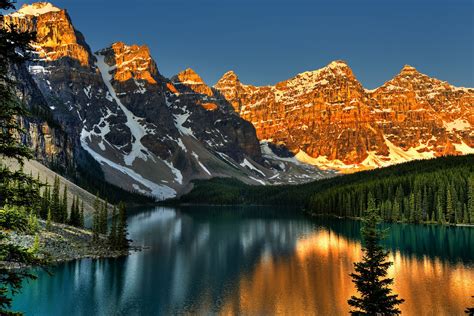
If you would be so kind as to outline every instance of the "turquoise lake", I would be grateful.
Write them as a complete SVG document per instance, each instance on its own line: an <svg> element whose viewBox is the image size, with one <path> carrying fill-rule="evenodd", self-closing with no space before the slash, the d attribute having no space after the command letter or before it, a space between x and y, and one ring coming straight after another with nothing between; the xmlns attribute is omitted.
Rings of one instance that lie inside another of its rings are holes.
<svg viewBox="0 0 474 316"><path fill-rule="evenodd" d="M361 259L360 222L330 218L308 218L295 209L264 207L214 207L191 206L182 208L156 207L129 211L129 232L134 244L147 247L144 251L136 252L125 258L93 260L87 259L61 264L51 269L53 276L38 270L38 280L26 284L23 292L15 297L14 309L24 311L28 315L173 315L178 314L221 315L339 315L348 313L347 299L355 293L349 274L353 269L353 262ZM474 228L392 224L385 243L394 264L388 274L396 279L393 288L406 302L400 307L405 315L460 315L468 305L474 306L474 260Z"/></svg>

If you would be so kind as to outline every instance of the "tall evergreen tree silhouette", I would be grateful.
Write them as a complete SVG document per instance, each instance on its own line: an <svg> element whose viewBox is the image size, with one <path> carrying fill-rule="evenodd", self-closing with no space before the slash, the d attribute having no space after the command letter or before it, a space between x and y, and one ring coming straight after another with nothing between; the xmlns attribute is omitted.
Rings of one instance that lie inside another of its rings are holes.
<svg viewBox="0 0 474 316"><path fill-rule="evenodd" d="M349 305L353 308L349 313L359 315L397 315L401 312L398 307L404 300L398 298L398 294L392 294L391 286L393 279L387 277L387 270L393 264L388 259L388 251L384 250L380 243L385 233L378 228L380 222L379 211L376 206L373 196L369 192L368 201L368 207L363 219L363 226L361 230L364 245L363 250L363 257L361 262L354 263L355 268L355 272L350 274L360 296L352 296L348 301Z"/></svg>
<svg viewBox="0 0 474 316"><path fill-rule="evenodd" d="M23 160L31 158L32 154L26 145L21 143L17 136L21 136L24 132L19 121L20 117L27 115L27 111L17 97L14 88L16 84L9 74L9 70L22 64L30 57L28 52L32 49L29 44L34 39L34 34L21 32L12 26L1 23L0 32L0 158L0 205L0 209L8 202L10 209L17 213L24 212L19 206L24 206L32 213L37 214L40 206L41 196L35 179L24 173L22 168L18 170L12 170L3 163L3 158L9 158L17 160L19 164L23 167ZM11 311L12 303L12 297L22 289L23 280L36 278L31 272L32 271L24 268L10 270L4 262L9 261L17 264L21 267L28 265L36 265L42 262L36 256L24 248L9 243L9 237L2 229L11 229L3 223L0 226L0 315L21 315ZM8 0L0 0L0 21L3 21L3 10L14 9L14 1ZM14 229L22 231L28 228L26 223L18 223Z"/></svg>

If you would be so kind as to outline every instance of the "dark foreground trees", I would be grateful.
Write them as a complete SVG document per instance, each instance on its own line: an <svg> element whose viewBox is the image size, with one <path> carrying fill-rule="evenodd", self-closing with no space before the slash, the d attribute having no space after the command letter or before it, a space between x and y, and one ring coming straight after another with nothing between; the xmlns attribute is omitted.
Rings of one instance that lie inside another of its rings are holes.
<svg viewBox="0 0 474 316"><path fill-rule="evenodd" d="M7 230L26 231L30 229L27 218L39 215L40 205L39 183L21 170L11 170L2 163L2 159L7 158L15 159L22 165L23 159L32 157L29 149L18 141L18 136L23 132L19 123L18 118L27 112L16 96L14 90L15 83L9 76L9 68L25 61L28 54L29 44L34 35L27 33L21 33L6 25L0 25L0 32L0 216L0 315L21 315L11 311L12 296L21 290L23 279L35 279L33 275L23 268L28 265L36 265L42 263L35 255L35 251L30 250L10 244ZM12 0L0 0L0 11L14 8ZM4 262L14 263L19 269L11 270ZM0 21L3 21L3 16L0 12Z"/></svg>
<svg viewBox="0 0 474 316"><path fill-rule="evenodd" d="M351 217L362 217L367 207L367 199L369 192L375 197L382 220L389 222L427 223L450 224L474 224L474 156L467 156L463 157L444 157L429 161L422 161L403 164L368 172L364 172L332 180L341 182L336 185L328 185L312 195L307 206L310 213L317 214L327 214ZM350 180L344 182L344 178Z"/></svg>
<svg viewBox="0 0 474 316"><path fill-rule="evenodd" d="M93 233L93 242L100 242L100 236L107 235L107 239L111 249L119 251L127 251L130 246L130 241L128 238L127 217L125 204L121 202L118 206L118 211L114 205L111 220L110 230L107 225L108 215L108 202L101 202L97 194L94 204L94 209L92 229Z"/></svg>
<svg viewBox="0 0 474 316"><path fill-rule="evenodd" d="M355 263L355 272L350 274L354 282L359 293L359 297L353 296L348 300L349 305L354 308L349 312L356 315L397 315L401 313L397 306L405 300L398 298L398 294L392 294L390 286L394 280L386 277L388 268L393 264L387 260L388 252L384 250L380 243L383 238L384 232L379 229L378 226L381 220L378 214L373 196L369 194L368 203L368 208L363 219L363 227L361 230L364 244L362 261Z"/></svg>
<svg viewBox="0 0 474 316"><path fill-rule="evenodd" d="M125 205L121 202L118 207L118 214L116 208L114 207L111 227L109 235L109 243L112 249L120 251L125 251L129 249L130 245L129 246L130 241L128 237L127 218Z"/></svg>

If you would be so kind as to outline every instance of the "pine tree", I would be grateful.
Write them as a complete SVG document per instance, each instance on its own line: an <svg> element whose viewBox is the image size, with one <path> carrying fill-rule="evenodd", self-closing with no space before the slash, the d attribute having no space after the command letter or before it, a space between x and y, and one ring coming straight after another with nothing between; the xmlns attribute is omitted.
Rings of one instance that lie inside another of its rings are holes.
<svg viewBox="0 0 474 316"><path fill-rule="evenodd" d="M100 227L100 233L105 235L106 233L107 235L107 228L108 210L108 203L106 200L102 205L100 213L100 219L99 223Z"/></svg>
<svg viewBox="0 0 474 316"><path fill-rule="evenodd" d="M395 223L396 222L399 220L400 214L400 205L397 199L395 199L393 204L392 207L392 219Z"/></svg>
<svg viewBox="0 0 474 316"><path fill-rule="evenodd" d="M79 227L83 228L85 227L84 218L84 204L82 200L81 203L80 214L79 223Z"/></svg>
<svg viewBox="0 0 474 316"><path fill-rule="evenodd" d="M122 250L126 250L129 248L129 244L130 240L128 239L127 218L126 212L125 205L121 202L118 207L119 209L119 216L118 218L116 238L117 249Z"/></svg>
<svg viewBox="0 0 474 316"><path fill-rule="evenodd" d="M93 241L97 242L99 238L100 230L100 223L101 205L100 200L97 193L93 206L94 207L93 214L93 221L92 225L93 237Z"/></svg>
<svg viewBox="0 0 474 316"><path fill-rule="evenodd" d="M50 193L48 183L46 182L41 199L40 217L43 219L46 219L48 214L49 206L51 202L50 201Z"/></svg>
<svg viewBox="0 0 474 316"><path fill-rule="evenodd" d="M355 273L350 274L361 297L352 296L348 301L349 305L354 308L350 312L351 314L364 315L397 315L401 313L397 306L405 300L398 298L398 294L391 294L390 286L394 279L386 278L388 269L393 262L387 261L388 253L380 244L384 234L378 227L381 220L375 207L375 202L372 196L369 196L368 208L363 219L363 227L361 231L363 238L364 246L363 251L364 253L362 261L354 264L355 268Z"/></svg>
<svg viewBox="0 0 474 316"><path fill-rule="evenodd" d="M32 154L28 147L20 142L18 136L22 136L24 132L19 121L27 112L23 105L18 99L14 90L15 83L9 74L10 67L14 65L20 65L29 58L28 51L32 49L29 45L35 34L21 32L9 25L4 24L0 29L0 155L2 159L0 159L0 208L7 203L18 213L23 212L22 206L26 207L36 213L41 200L41 196L34 179L23 172L23 160L31 158ZM19 292L25 279L34 279L34 275L28 270L22 269L12 270L3 263L9 261L21 266L28 265L36 265L42 262L26 249L12 244L8 242L9 235L5 234L0 224L0 315L14 315L10 310L12 303L12 296ZM0 20L3 21L3 10L15 9L13 0L0 0ZM21 167L19 170L11 170L3 162L3 158L11 158L17 160ZM26 224L22 224L16 229L27 229Z"/></svg>
<svg viewBox="0 0 474 316"><path fill-rule="evenodd" d="M46 223L46 229L49 230L51 229L52 214L51 209L48 209L48 211Z"/></svg>
<svg viewBox="0 0 474 316"><path fill-rule="evenodd" d="M408 204L409 212L409 216L408 220L411 222L415 222L415 211L416 213L415 206L415 197L414 193L411 193L409 197L409 206Z"/></svg>
<svg viewBox="0 0 474 316"><path fill-rule="evenodd" d="M471 175L468 179L467 183L468 187L467 189L468 195L467 207L467 211L469 215L469 222L472 224L474 224L474 175Z"/></svg>
<svg viewBox="0 0 474 316"><path fill-rule="evenodd" d="M422 213L421 220L425 221L429 221L430 220L429 207L429 196L427 188L427 186L424 186L423 190L422 201Z"/></svg>
<svg viewBox="0 0 474 316"><path fill-rule="evenodd" d="M67 187L68 186L64 185L62 201L60 207L60 211L59 222L61 223L65 223L67 222L68 214L68 202L67 191Z"/></svg>
<svg viewBox="0 0 474 316"><path fill-rule="evenodd" d="M54 181L52 194L51 195L51 207L50 205L51 211L51 220L56 222L60 222L60 209L61 205L60 200L60 187L59 178L60 177L56 176Z"/></svg>
<svg viewBox="0 0 474 316"><path fill-rule="evenodd" d="M455 212L453 202L452 189L451 185L447 187L446 202L446 206L447 218L450 224L451 223L455 223Z"/></svg>
<svg viewBox="0 0 474 316"><path fill-rule="evenodd" d="M112 216L112 220L111 227L109 235L109 243L112 249L116 249L118 248L117 241L117 226L118 218L117 209L114 205Z"/></svg>
<svg viewBox="0 0 474 316"><path fill-rule="evenodd" d="M68 224L74 226L75 220L75 211L76 205L75 207L76 200L74 196L73 199L70 210L69 215Z"/></svg>
<svg viewBox="0 0 474 316"><path fill-rule="evenodd" d="M438 214L437 216L439 225L440 224L445 224L446 222L444 211L444 205L441 193L439 192L437 196L437 209Z"/></svg>

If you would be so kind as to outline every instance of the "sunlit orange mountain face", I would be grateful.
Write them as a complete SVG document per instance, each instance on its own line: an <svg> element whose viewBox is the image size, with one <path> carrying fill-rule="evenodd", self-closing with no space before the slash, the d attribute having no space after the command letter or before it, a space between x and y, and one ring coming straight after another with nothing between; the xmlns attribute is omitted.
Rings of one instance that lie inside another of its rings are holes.
<svg viewBox="0 0 474 316"><path fill-rule="evenodd" d="M88 158L100 163L106 180L117 183L124 188L152 195L159 199L174 197L189 189L191 180L220 176L237 178L249 184L274 184L299 183L330 176L338 172L348 172L385 166L411 160L474 153L474 89L457 87L421 73L411 66L401 66L401 71L378 88L370 90L364 88L346 62L337 60L317 70L307 71L273 85L256 86L242 82L234 71L226 72L214 86L208 85L193 69L187 69L169 79L162 75L147 46L133 45L117 42L94 53L87 42L87 38L75 27L68 12L51 4L42 2L23 6L19 10L4 17L5 23L12 24L23 30L37 31L34 47L34 60L16 73L24 85L20 90L29 106L45 108L65 128L69 139L64 139L47 124L27 124L31 140L35 144L37 157L46 162L55 160L64 165L82 165ZM58 155L58 148L67 146L68 150Z"/></svg>
<svg viewBox="0 0 474 316"><path fill-rule="evenodd" d="M433 1L285 1L280 0L198 1L67 1L27 3L20 0L17 9L0 10L0 57L13 43L4 39L16 31L33 33L33 41L26 52L19 48L8 53L23 62L0 62L0 78L0 110L20 100L29 113L0 113L0 156L5 153L4 138L30 147L33 157L23 165L0 157L0 177L10 167L29 184L3 177L0 185L0 243L0 315L4 315L2 302L5 268L18 267L7 243L24 248L28 257L52 258L51 273L35 269L38 279L23 286L23 292L14 295L11 307L30 315L347 315L354 306L347 300L362 293L354 262L377 262L369 268L394 281L386 286L405 301L397 306L403 315L460 315L474 304L474 191L474 71L473 2L468 0ZM10 190L20 200L32 192L31 205L11 205ZM14 230L14 214L28 229ZM35 185L26 173L46 183ZM12 102L1 99L6 94Z"/></svg>

